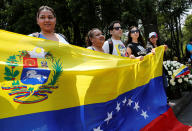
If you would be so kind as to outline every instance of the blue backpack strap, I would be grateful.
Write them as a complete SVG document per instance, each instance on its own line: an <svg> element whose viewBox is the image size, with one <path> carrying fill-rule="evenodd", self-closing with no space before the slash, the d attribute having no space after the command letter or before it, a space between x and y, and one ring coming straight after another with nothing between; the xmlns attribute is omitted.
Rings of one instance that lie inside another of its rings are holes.
<svg viewBox="0 0 192 131"><path fill-rule="evenodd" d="M111 38L108 39L109 49L109 54L112 54L113 52L113 43Z"/></svg>
<svg viewBox="0 0 192 131"><path fill-rule="evenodd" d="M32 33L32 36L35 37L39 38L39 34L41 33L38 32Z"/></svg>
<svg viewBox="0 0 192 131"><path fill-rule="evenodd" d="M190 44L187 44L186 47L186 52L185 50L186 54L186 58L190 58L191 53L188 51L187 46Z"/></svg>

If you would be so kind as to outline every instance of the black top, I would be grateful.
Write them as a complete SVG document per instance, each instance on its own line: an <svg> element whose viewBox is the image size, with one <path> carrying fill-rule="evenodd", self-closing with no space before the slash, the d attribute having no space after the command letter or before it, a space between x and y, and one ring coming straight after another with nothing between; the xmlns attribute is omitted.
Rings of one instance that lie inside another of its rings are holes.
<svg viewBox="0 0 192 131"><path fill-rule="evenodd" d="M150 42L147 42L146 48L147 52L147 53L151 52L152 49L156 47Z"/></svg>
<svg viewBox="0 0 192 131"><path fill-rule="evenodd" d="M139 43L132 43L134 42L130 43L129 42L128 46L131 50L133 55L136 57L141 56L145 56L147 54L147 50Z"/></svg>

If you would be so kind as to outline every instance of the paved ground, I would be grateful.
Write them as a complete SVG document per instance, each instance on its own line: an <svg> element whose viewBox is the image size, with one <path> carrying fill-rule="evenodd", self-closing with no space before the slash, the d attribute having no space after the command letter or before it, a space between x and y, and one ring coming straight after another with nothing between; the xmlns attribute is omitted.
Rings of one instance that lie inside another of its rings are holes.
<svg viewBox="0 0 192 131"><path fill-rule="evenodd" d="M179 121L186 125L188 125L192 126L192 101L190 104L186 106L184 110L179 114L177 118L178 118Z"/></svg>

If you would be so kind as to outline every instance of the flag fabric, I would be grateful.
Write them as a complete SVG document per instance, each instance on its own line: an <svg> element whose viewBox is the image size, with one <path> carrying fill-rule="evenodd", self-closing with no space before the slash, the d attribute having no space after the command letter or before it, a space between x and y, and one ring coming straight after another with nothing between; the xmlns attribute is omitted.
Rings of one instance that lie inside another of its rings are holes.
<svg viewBox="0 0 192 131"><path fill-rule="evenodd" d="M178 69L177 69L173 75L172 76L173 78L177 77L175 78L181 78L179 77L184 76L191 73L190 72L190 71L187 66L183 65Z"/></svg>
<svg viewBox="0 0 192 131"><path fill-rule="evenodd" d="M159 130L168 131L172 130L187 131L190 127L182 124L176 118L172 110L167 104L166 96L163 88L162 69L163 56L164 52L164 47L157 47L155 55L150 54L144 57L143 61L116 56L98 52L67 44L58 43L58 42L41 39L0 30L0 119L0 130L3 131L136 131L140 130L155 131Z"/></svg>

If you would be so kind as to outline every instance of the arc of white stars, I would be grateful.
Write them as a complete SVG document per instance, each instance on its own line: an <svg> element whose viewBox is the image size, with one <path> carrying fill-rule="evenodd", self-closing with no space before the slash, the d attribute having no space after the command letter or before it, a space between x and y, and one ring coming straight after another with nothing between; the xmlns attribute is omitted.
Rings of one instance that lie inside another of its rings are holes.
<svg viewBox="0 0 192 131"><path fill-rule="evenodd" d="M128 99L128 103L127 106L132 106L130 105L134 102L130 99Z"/></svg>
<svg viewBox="0 0 192 131"><path fill-rule="evenodd" d="M144 119L145 119L150 116L147 115L147 111L143 111L142 109L142 114L140 115L144 117Z"/></svg>
<svg viewBox="0 0 192 131"><path fill-rule="evenodd" d="M122 102L124 105L127 101L126 96L125 98Z"/></svg>
<svg viewBox="0 0 192 131"><path fill-rule="evenodd" d="M139 108L139 103L137 102L135 102L135 104L134 108L137 112L138 110L140 107Z"/></svg>
<svg viewBox="0 0 192 131"><path fill-rule="evenodd" d="M93 131L104 131L100 129L100 125L99 127L93 129Z"/></svg>
<svg viewBox="0 0 192 131"><path fill-rule="evenodd" d="M112 118L112 116L113 110L110 114L108 111L107 116L107 117L104 121L108 122L107 123L108 125L109 120L113 119Z"/></svg>
<svg viewBox="0 0 192 131"><path fill-rule="evenodd" d="M117 104L116 108L117 112L119 112L121 108L120 107L120 103L117 102Z"/></svg>

